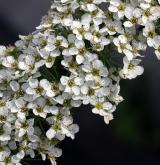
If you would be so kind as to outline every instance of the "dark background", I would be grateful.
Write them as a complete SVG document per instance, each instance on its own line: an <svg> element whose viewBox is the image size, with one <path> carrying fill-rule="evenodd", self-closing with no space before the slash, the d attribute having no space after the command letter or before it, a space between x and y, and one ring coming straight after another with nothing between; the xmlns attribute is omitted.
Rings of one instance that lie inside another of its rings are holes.
<svg viewBox="0 0 160 165"><path fill-rule="evenodd" d="M102 118L93 114L92 113L90 107L83 107L73 110L75 113L75 120L80 126L80 132L76 135L76 139L74 141L67 139L60 144L63 149L63 156L58 159L58 165L115 165L119 164L130 165L140 164L151 165L160 165L160 85L160 63L156 58L151 49L148 49L143 64L145 68L145 73L141 76L131 81L126 80L121 82L121 94L126 100L118 106L117 110L114 114L115 118L109 125L105 125ZM13 44L18 38L18 34L26 35L35 30L35 27L39 25L41 17L46 13L50 5L49 0L0 0L0 44L6 45ZM33 161L35 162L27 162L30 164L38 164L49 165L49 162Z"/></svg>

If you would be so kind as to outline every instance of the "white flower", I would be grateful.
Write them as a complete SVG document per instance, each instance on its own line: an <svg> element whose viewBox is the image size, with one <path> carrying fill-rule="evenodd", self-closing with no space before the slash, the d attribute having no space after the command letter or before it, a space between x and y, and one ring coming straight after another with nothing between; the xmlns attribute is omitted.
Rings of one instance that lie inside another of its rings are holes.
<svg viewBox="0 0 160 165"><path fill-rule="evenodd" d="M47 114L48 112L49 114L49 109L48 108L50 107L46 106L46 99L45 99L41 97L37 98L33 103L29 103L27 107L29 108L27 109L32 109L34 114L37 116L39 116L43 118L46 118Z"/></svg>
<svg viewBox="0 0 160 165"><path fill-rule="evenodd" d="M62 85L57 83L51 83L47 80L44 79L43 82L45 83L45 87L44 87L46 92L46 96L50 97L51 98L55 96L60 93L60 92L62 89Z"/></svg>
<svg viewBox="0 0 160 165"><path fill-rule="evenodd" d="M2 162L8 157L10 157L11 152L9 148L3 145L2 146L2 150L0 152L0 162ZM2 142L2 144L3 144L3 143Z"/></svg>
<svg viewBox="0 0 160 165"><path fill-rule="evenodd" d="M26 107L26 103L23 99L22 97L20 98L19 98L15 100L13 100L7 103L7 107L9 108L12 113L17 113L17 116L20 120L25 121L26 117L26 115L27 115L29 111Z"/></svg>
<svg viewBox="0 0 160 165"><path fill-rule="evenodd" d="M156 36L153 41L153 46L155 49L155 53L158 59L160 60L160 36Z"/></svg>
<svg viewBox="0 0 160 165"><path fill-rule="evenodd" d="M128 45L127 39L124 35L120 35L118 38L114 38L113 41L116 46L117 46L118 50L119 53L123 53L127 56L128 60L132 60L133 58L133 53L131 52L132 48L132 47L129 43Z"/></svg>
<svg viewBox="0 0 160 165"><path fill-rule="evenodd" d="M93 64L87 63L82 66L82 70L87 73L85 79L87 80L85 81L93 80L100 76L105 77L109 76L108 75L108 70L103 64L100 60L96 60L91 63Z"/></svg>
<svg viewBox="0 0 160 165"><path fill-rule="evenodd" d="M83 101L83 104L86 105L92 102L93 99L94 101L96 97L95 94L95 89L92 88L92 84L93 85L91 82L87 82L81 87L81 91L83 95L82 97Z"/></svg>
<svg viewBox="0 0 160 165"><path fill-rule="evenodd" d="M17 62L14 58L13 56L5 56L7 57L3 58L2 65L4 65L4 66L9 68L13 68L13 69L17 67Z"/></svg>
<svg viewBox="0 0 160 165"><path fill-rule="evenodd" d="M141 20L142 18L142 23L144 26L147 22L151 22L157 20L159 17L160 19L160 10L159 6L151 6L151 4L149 3L141 3L140 6L143 10L142 16Z"/></svg>
<svg viewBox="0 0 160 165"><path fill-rule="evenodd" d="M93 45L95 45L95 49L98 51L100 51L104 49L104 45L105 46L110 44L110 39L109 39L106 37L107 33L107 29L105 27L100 29L98 26L95 26L92 30L92 39L90 40Z"/></svg>
<svg viewBox="0 0 160 165"><path fill-rule="evenodd" d="M149 24L148 22L143 30L143 34L146 38L147 36L147 42L148 46L152 47L153 45L153 41L156 34L155 31L155 25L153 23L149 22Z"/></svg>
<svg viewBox="0 0 160 165"><path fill-rule="evenodd" d="M100 25L105 17L104 12L101 10L100 10L99 6L98 8L95 4L87 4L87 9L90 13L89 19L93 18L92 19L95 25Z"/></svg>
<svg viewBox="0 0 160 165"><path fill-rule="evenodd" d="M55 49L59 49L61 47L67 48L68 46L68 42L63 36L59 36L55 37L54 35L50 35L47 40L48 43L47 44L44 48L45 50L51 52L55 50Z"/></svg>
<svg viewBox="0 0 160 165"><path fill-rule="evenodd" d="M72 93L75 95L79 95L80 93L80 86L82 86L84 82L84 78L82 77L76 77L78 78L70 77L62 76L60 82L61 80L62 85L66 86L65 87L65 90L64 91L71 94Z"/></svg>
<svg viewBox="0 0 160 165"><path fill-rule="evenodd" d="M111 82L112 81L108 78L102 78L104 79L97 78L94 83L93 88L95 91L95 96L100 97L105 97L109 95L110 94L110 90L109 85Z"/></svg>
<svg viewBox="0 0 160 165"><path fill-rule="evenodd" d="M115 33L124 34L124 30L122 26L122 23L120 21L114 20L116 21L106 20L105 23L106 27L105 27L109 35L112 35L110 36L117 34Z"/></svg>
<svg viewBox="0 0 160 165"><path fill-rule="evenodd" d="M78 125L74 124L73 123L72 125L73 121L72 117L67 114L62 114L62 112L58 114L54 119L54 121L50 121L50 123L53 123L52 127L47 131L46 136L50 139L51 139L60 135L60 134L65 135L68 137L71 137L73 140L76 132L77 133L79 130L79 129ZM53 120L53 119L54 118L50 119Z"/></svg>
<svg viewBox="0 0 160 165"><path fill-rule="evenodd" d="M11 135L10 137L11 133L11 129L12 131L11 124L7 122L3 124L1 124L0 129L0 141L7 141L11 139Z"/></svg>
<svg viewBox="0 0 160 165"><path fill-rule="evenodd" d="M22 122L18 120L16 120L15 124L16 130L18 137L22 137L23 136L27 133L29 135L33 135L34 130L33 126L34 122L34 119L28 119L27 121L23 122Z"/></svg>
<svg viewBox="0 0 160 165"><path fill-rule="evenodd" d="M0 46L0 64L2 62L4 57L5 57L6 51L7 50L5 46Z"/></svg>
<svg viewBox="0 0 160 165"><path fill-rule="evenodd" d="M22 159L23 159L25 155L27 155L31 157L31 158L35 158L35 154L34 149L36 149L32 146L35 144L29 142L26 140L24 140L21 144L21 149L16 155L17 158L21 160ZM36 140L38 140L37 138Z"/></svg>
<svg viewBox="0 0 160 165"><path fill-rule="evenodd" d="M108 10L114 13L117 13L118 17L120 18L124 17L124 12L126 5L125 7L125 3L124 3L120 0L110 0L110 5L108 9L110 9Z"/></svg>
<svg viewBox="0 0 160 165"><path fill-rule="evenodd" d="M80 40L82 40L85 35L89 30L90 28L90 24L86 24L86 21L84 25L79 21L73 21L72 26L71 24L71 28L73 32L73 34L75 34L77 39Z"/></svg>
<svg viewBox="0 0 160 165"><path fill-rule="evenodd" d="M44 95L45 94L45 90L44 90L46 86L46 81L45 80L41 80L40 82L36 79L30 79L29 82L28 86L29 85L27 89L26 88L26 92L28 95L32 95L36 98L40 96L40 95Z"/></svg>
<svg viewBox="0 0 160 165"><path fill-rule="evenodd" d="M60 51L58 50L53 50L52 52L48 52L44 49L42 49L37 52L39 52L41 57L45 60L45 64L47 68L51 68L53 65L55 61L55 58L60 55Z"/></svg>
<svg viewBox="0 0 160 165"><path fill-rule="evenodd" d="M124 66L123 68L120 72L120 76L125 79L128 78L126 79L131 79L135 78L140 75L143 74L144 70L143 67L137 65L141 62L141 60L135 59L131 60L133 61L128 61L128 60L125 56L123 59Z"/></svg>
<svg viewBox="0 0 160 165"><path fill-rule="evenodd" d="M142 13L141 9L132 7L133 6L127 6L125 9L124 13L126 17L128 20L124 22L124 26L127 27L131 27L136 24L139 24L139 18L141 17L141 13Z"/></svg>
<svg viewBox="0 0 160 165"><path fill-rule="evenodd" d="M18 61L18 65L19 69L29 71L33 69L35 64L35 58L31 55L29 55L23 54L19 56Z"/></svg>
<svg viewBox="0 0 160 165"><path fill-rule="evenodd" d="M79 130L79 126L76 124L72 124L67 127L65 126L62 126L62 133L66 135L66 136L71 138L74 139L75 137L75 132L76 134Z"/></svg>
<svg viewBox="0 0 160 165"><path fill-rule="evenodd" d="M104 122L107 124L109 124L109 121L112 120L113 120L113 114L112 113L108 113L108 114L104 116Z"/></svg>
<svg viewBox="0 0 160 165"><path fill-rule="evenodd" d="M92 109L92 112L96 114L98 114L102 116L105 116L109 113L107 112L112 112L116 109L115 108L111 103L106 101L106 102L102 100L93 100L92 105L96 107Z"/></svg>

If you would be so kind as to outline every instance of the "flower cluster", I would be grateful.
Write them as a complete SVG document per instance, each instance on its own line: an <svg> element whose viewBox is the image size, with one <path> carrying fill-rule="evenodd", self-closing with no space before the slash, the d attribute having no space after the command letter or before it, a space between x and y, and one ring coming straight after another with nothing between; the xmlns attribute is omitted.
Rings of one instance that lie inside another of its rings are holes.
<svg viewBox="0 0 160 165"><path fill-rule="evenodd" d="M90 104L92 108L92 112L103 117L106 124L113 119L113 114L118 104L124 99L119 95L120 89L119 83L121 79L132 79L143 73L143 67L138 65L141 63L142 54L146 49L147 45L154 48L157 58L160 59L160 33L159 29L160 21L160 1L152 0L59 0L54 0L48 13L48 15L44 16L40 25L35 32L27 36L20 36L20 40L15 43L15 46L0 46L0 165L21 165L26 156L33 158L38 155L41 155L43 160L50 159L52 164L56 164L55 159L63 153L56 145L66 137L74 138L79 129L78 125L74 124L71 112L72 108Z"/></svg>

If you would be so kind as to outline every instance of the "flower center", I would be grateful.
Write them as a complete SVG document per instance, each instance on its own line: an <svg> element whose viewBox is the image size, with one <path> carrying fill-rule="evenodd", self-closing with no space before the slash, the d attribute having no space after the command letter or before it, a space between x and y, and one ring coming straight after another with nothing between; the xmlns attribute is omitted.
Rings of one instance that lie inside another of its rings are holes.
<svg viewBox="0 0 160 165"><path fill-rule="evenodd" d="M103 108L103 104L101 102L97 102L95 106L98 110L104 109Z"/></svg>
<svg viewBox="0 0 160 165"><path fill-rule="evenodd" d="M99 76L100 71L98 70L100 69L94 68L93 68L91 73L92 73L93 76Z"/></svg>

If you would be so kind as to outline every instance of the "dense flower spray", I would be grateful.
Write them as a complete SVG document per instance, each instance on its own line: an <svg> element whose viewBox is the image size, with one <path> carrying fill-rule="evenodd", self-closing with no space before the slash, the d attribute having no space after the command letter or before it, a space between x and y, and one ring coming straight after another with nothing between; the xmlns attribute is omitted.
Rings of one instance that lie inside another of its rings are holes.
<svg viewBox="0 0 160 165"><path fill-rule="evenodd" d="M139 66L147 45L154 48L157 58L160 59L160 2L155 0L54 0L49 10L48 15L44 16L40 25L35 32L27 36L20 36L20 40L15 43L15 46L0 46L0 165L21 165L26 156L33 158L37 155L41 155L43 160L50 159L52 164L56 164L56 158L62 155L62 151L56 145L66 137L74 138L79 129L78 125L73 123L73 119L71 113L72 107L78 107L89 104L92 106L92 112L103 117L106 124L113 119L113 114L118 104L124 99L119 95L120 89L119 83L121 79L132 79L143 73L143 67Z"/></svg>

